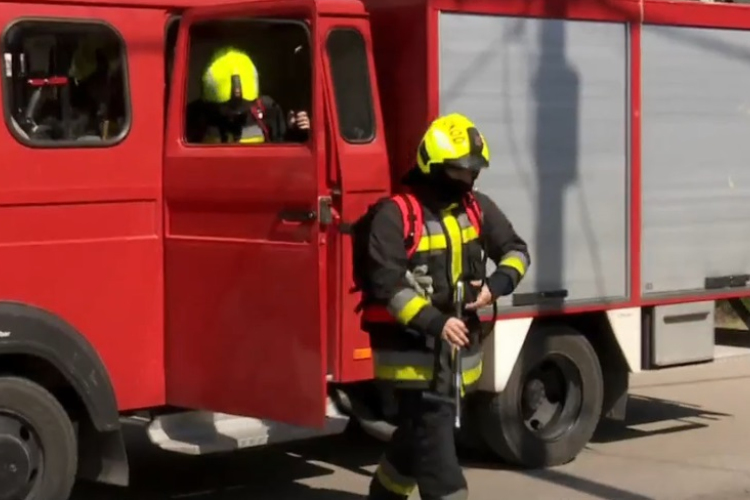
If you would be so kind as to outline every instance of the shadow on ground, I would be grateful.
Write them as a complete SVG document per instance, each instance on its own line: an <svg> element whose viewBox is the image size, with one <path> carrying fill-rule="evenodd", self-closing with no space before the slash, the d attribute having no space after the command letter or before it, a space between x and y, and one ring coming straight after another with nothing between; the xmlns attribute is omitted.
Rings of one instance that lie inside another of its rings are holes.
<svg viewBox="0 0 750 500"><path fill-rule="evenodd" d="M126 489L82 482L77 485L71 500L175 500L179 499L208 500L362 500L363 496L343 491L310 488L295 481L335 474L330 464L364 476L364 484L369 480L370 473L361 467L377 462L378 447L359 445L347 435L315 440L293 446L272 447L205 456L188 456L162 451L151 445L142 426L126 425L126 438L131 464L131 486Z"/></svg>
<svg viewBox="0 0 750 500"><path fill-rule="evenodd" d="M592 440L593 443L605 443L639 438L662 434L669 434L697 429L706 427L715 421L732 416L725 413L715 412L696 405L661 399L635 395L631 395L628 401L626 422L603 421Z"/></svg>
<svg viewBox="0 0 750 500"><path fill-rule="evenodd" d="M314 440L290 446L280 446L207 456L188 456L160 451L151 445L142 426L126 425L126 438L132 465L131 486L126 489L84 483L78 484L72 500L173 500L181 499L212 500L347 500L363 499L362 495L340 490L308 487L298 481L331 475L342 469L347 472L336 487L363 492L371 474L366 468L377 462L382 445L363 435L351 434ZM687 431L708 426L714 421L731 416L684 403L634 395L629 398L627 420L621 423L607 422L600 426L592 442L605 443ZM573 475L559 468L543 470L522 470L505 466L487 454L462 450L463 464L468 467L512 471L602 499L651 500L644 496Z"/></svg>
<svg viewBox="0 0 750 500"><path fill-rule="evenodd" d="M635 395L631 395L628 402L627 419L623 422L604 421L598 429L591 443L608 443L662 434L668 434L692 430L709 426L713 422L733 415L707 410L699 406L661 399ZM566 488L600 499L635 500L654 500L650 497L575 475L562 468L535 470L525 470L499 463L492 457L484 453L478 453L467 450L463 453L466 457L465 464L477 468L500 470L507 470Z"/></svg>

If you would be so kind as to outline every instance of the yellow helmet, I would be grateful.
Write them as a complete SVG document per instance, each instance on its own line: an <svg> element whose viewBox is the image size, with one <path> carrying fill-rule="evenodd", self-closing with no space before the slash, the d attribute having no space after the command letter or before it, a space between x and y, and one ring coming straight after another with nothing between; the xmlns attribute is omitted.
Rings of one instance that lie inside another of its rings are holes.
<svg viewBox="0 0 750 500"><path fill-rule="evenodd" d="M259 95L259 82L257 70L251 58L243 51L233 48L225 48L217 51L211 59L204 72L202 79L202 96L204 100L214 103L226 103L235 99L242 99L246 101L255 101Z"/></svg>
<svg viewBox="0 0 750 500"><path fill-rule="evenodd" d="M434 165L467 169L477 172L481 169L489 166L490 153L486 141L473 122L463 115L455 113L437 118L431 123L423 137L418 149L417 160L417 166L425 174L430 174Z"/></svg>

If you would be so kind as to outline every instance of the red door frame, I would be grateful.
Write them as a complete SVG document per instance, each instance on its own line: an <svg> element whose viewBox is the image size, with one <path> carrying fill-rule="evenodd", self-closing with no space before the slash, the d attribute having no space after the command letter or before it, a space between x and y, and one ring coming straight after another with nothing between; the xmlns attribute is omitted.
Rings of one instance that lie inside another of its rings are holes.
<svg viewBox="0 0 750 500"><path fill-rule="evenodd" d="M319 31L322 64L325 74L325 89L329 112L328 129L335 155L331 162L330 178L340 193L337 208L343 221L353 222L367 210L368 206L391 192L391 180L380 101L373 55L373 45L368 18L359 16L330 16L319 19ZM336 108L335 90L326 43L331 32L337 29L354 29L360 32L365 42L375 129L373 141L366 143L350 143L343 139L339 131L339 112ZM330 237L335 238L336 255L334 260L335 268L329 281L337 309L331 313L336 317L331 320L336 329L331 355L336 357L331 364L335 380L342 382L353 382L372 378L373 368L369 337L360 327L360 315L354 311L360 300L360 294L350 292L353 285L352 268L352 256L350 236L335 230Z"/></svg>

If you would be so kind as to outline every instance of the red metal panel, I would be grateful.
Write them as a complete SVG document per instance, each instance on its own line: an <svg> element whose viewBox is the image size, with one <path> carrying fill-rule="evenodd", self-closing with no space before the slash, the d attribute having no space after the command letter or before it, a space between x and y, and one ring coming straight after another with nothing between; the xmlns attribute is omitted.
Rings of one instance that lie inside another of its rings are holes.
<svg viewBox="0 0 750 500"><path fill-rule="evenodd" d="M0 9L0 26L4 26L20 17L94 19L105 21L116 28L129 46L127 65L133 122L127 138L115 147L70 149L30 148L17 142L4 125L0 131L0 150L4 153L0 168L0 252L0 295L5 299L23 301L51 311L74 325L94 346L109 372L121 410L164 404L163 345L163 278L161 241L161 156L163 121L162 85L154 85L153 75L162 75L164 64L162 51L132 49L139 47L162 47L165 15L156 10L4 3Z"/></svg>
<svg viewBox="0 0 750 500"><path fill-rule="evenodd" d="M280 212L290 210L315 210L326 174L325 133L314 133L309 144L270 144L246 146L196 146L183 144L182 128L185 105L189 24L197 20L239 17L283 16L311 20L313 61L319 61L319 43L313 2L291 0L284 2L254 2L189 11L183 18L177 43L165 154L164 177L166 208L167 395L169 404L276 420L300 425L317 426L324 424L326 399L327 339L327 240L317 221L296 223L282 221ZM324 131L323 97L318 64L314 64L311 118L313 131Z"/></svg>
<svg viewBox="0 0 750 500"><path fill-rule="evenodd" d="M381 102L394 188L398 188L398 180L405 171L413 165L416 159L416 149L427 124L429 113L428 109L430 86L427 62L432 53L428 49L427 24L427 3L423 1L365 0L365 4L370 15L379 93Z"/></svg>
<svg viewBox="0 0 750 500"><path fill-rule="evenodd" d="M55 6L75 4L84 6L111 7L147 8L163 10L172 10L211 7L223 5L236 5L238 0L73 0L36 0L36 4L47 4L51 6ZM361 15L364 11L360 3L347 0L316 0L318 13L324 14ZM268 0L255 0L260 3Z"/></svg>
<svg viewBox="0 0 750 500"><path fill-rule="evenodd" d="M750 7L746 5L732 4L710 4L698 2L689 2L659 1L649 0L644 5L644 11L643 22L649 24L660 24L740 29L750 29Z"/></svg>
<svg viewBox="0 0 750 500"><path fill-rule="evenodd" d="M390 193L391 182L387 154L383 122L377 110L381 109L381 100L375 80L376 75L372 55L373 44L370 35L369 25L366 18L321 18L319 25L322 39L326 40L331 30L338 28L355 28L362 34L368 50L372 92L372 101L375 112L375 137L371 142L364 144L349 144L340 135L332 78L327 78L327 98L331 105L328 123L332 139L330 143L337 168L334 185L341 192L339 210L342 221L352 222L362 215L371 204ZM359 314L355 312L360 299L360 294L351 292L354 285L352 274L352 253L350 236L332 230L329 243L337 248L334 274L338 282L329 284L336 287L337 300L331 302L340 305L336 312L332 332L334 338L339 340L333 350L336 355L334 378L338 381L347 382L372 378L372 363L368 336L360 328ZM330 76L330 61L326 50L322 59L324 72Z"/></svg>
<svg viewBox="0 0 750 500"><path fill-rule="evenodd" d="M640 16L640 2L635 0L508 0L500 2L493 0L432 0L432 8L441 11L465 12L469 13L512 16L607 21L639 20Z"/></svg>

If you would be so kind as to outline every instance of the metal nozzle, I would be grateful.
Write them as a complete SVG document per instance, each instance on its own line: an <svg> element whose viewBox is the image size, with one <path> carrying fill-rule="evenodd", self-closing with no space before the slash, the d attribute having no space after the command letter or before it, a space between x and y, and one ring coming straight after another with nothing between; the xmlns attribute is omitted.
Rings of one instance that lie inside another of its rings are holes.
<svg viewBox="0 0 750 500"><path fill-rule="evenodd" d="M456 317L461 317L463 313L463 307L465 299L465 285L463 281L459 280L456 284L455 291L455 295L454 302L456 309Z"/></svg>

